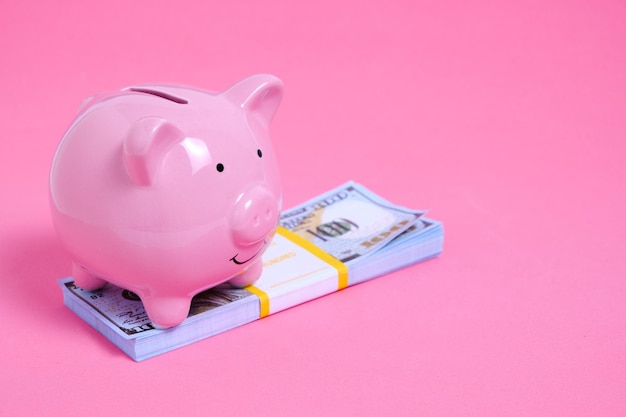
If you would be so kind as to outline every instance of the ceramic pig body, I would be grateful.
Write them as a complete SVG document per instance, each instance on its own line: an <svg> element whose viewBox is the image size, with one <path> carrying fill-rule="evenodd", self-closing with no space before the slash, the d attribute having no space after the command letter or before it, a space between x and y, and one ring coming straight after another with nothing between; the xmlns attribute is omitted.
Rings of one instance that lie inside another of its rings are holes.
<svg viewBox="0 0 626 417"><path fill-rule="evenodd" d="M86 103L59 145L52 165L50 181L51 212L57 233L74 262L73 273L76 284L85 289L94 290L110 282L137 293L143 302L147 313L155 326L165 328L179 324L187 316L192 296L227 280L240 287L254 282L261 275L261 256L269 244L277 226L282 198L277 165L268 134L269 124L282 98L282 82L273 76L257 75L244 80L220 94L173 86L140 86L94 97Z"/></svg>

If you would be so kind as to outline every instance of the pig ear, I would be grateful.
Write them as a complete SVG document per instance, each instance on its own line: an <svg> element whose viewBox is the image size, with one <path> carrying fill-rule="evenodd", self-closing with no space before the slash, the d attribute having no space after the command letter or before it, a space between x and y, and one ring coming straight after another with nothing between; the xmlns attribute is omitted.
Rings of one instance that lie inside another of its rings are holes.
<svg viewBox="0 0 626 417"><path fill-rule="evenodd" d="M277 110L282 98L283 92L283 84L277 77L265 74L258 74L245 79L236 84L222 94L235 104L251 114L256 115L261 122L266 126L268 126Z"/></svg>
<svg viewBox="0 0 626 417"><path fill-rule="evenodd" d="M167 120L156 117L146 117L135 122L131 125L123 145L123 158L126 169L131 179L139 185L147 186L153 184L156 176L166 155L173 146L184 140L185 135L179 128Z"/></svg>

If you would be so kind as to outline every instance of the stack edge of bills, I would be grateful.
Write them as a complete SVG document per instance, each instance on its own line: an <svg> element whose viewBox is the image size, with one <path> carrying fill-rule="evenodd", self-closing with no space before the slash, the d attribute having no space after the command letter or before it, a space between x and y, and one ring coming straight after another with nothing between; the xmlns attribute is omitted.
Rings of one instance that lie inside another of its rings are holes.
<svg viewBox="0 0 626 417"><path fill-rule="evenodd" d="M251 286L241 289L223 284L194 296L188 318L181 325L165 330L155 329L146 314L140 299L132 292L110 284L97 291L85 291L76 286L71 277L58 280L64 295L64 304L133 359L140 361L201 340L330 293L395 271L440 255L443 248L443 227L441 222L424 217L425 212L394 205L355 182L350 182L282 213L278 231L263 257L264 270L261 278Z"/></svg>

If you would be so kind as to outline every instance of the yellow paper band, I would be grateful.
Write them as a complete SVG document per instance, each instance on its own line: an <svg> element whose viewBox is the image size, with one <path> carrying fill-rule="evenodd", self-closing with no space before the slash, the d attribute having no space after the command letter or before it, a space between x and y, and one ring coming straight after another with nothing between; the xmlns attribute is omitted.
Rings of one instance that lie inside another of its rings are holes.
<svg viewBox="0 0 626 417"><path fill-rule="evenodd" d="M278 226L277 233L298 245L330 265L338 271L338 290L348 287L348 270L347 266L337 259L321 249L306 239L281 226Z"/></svg>
<svg viewBox="0 0 626 417"><path fill-rule="evenodd" d="M296 234L281 226L278 226L277 233L305 250L329 265L337 271L338 280L336 289L340 290L348 286L348 270L347 266L337 259L304 238ZM268 316L270 312L270 300L267 293L254 285L251 285L245 288L260 298L260 318Z"/></svg>
<svg viewBox="0 0 626 417"><path fill-rule="evenodd" d="M252 285L245 287L245 289L258 296L260 303L260 319L269 315L269 298L267 294L262 290Z"/></svg>

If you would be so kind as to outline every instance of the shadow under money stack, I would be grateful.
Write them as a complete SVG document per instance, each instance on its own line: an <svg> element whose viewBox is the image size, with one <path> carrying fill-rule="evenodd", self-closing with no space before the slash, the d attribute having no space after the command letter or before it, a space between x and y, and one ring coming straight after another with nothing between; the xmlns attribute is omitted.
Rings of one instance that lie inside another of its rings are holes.
<svg viewBox="0 0 626 417"><path fill-rule="evenodd" d="M137 362L192 343L319 297L440 255L443 248L443 227L441 222L424 217L425 212L394 205L355 182L350 182L282 213L277 233L263 257L263 275L254 285L239 289L223 284L194 296L188 318L181 325L165 330L154 329L139 298L132 292L109 284L101 290L87 291L78 288L71 277L59 280L64 296L64 304Z"/></svg>

